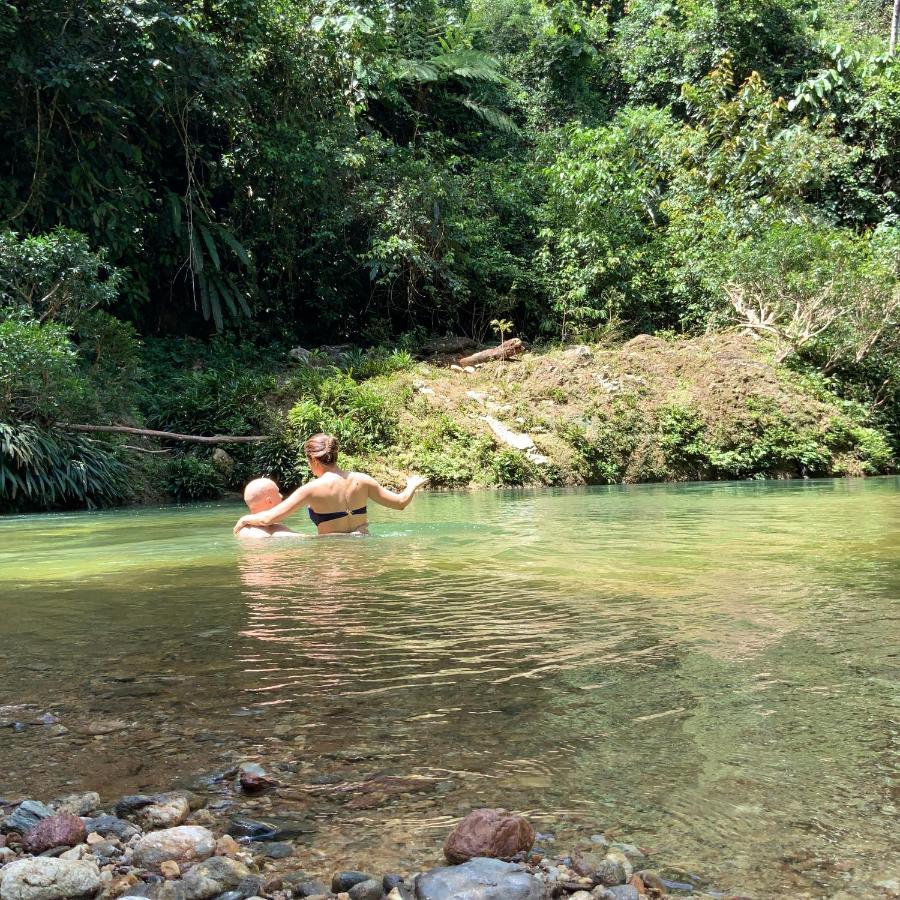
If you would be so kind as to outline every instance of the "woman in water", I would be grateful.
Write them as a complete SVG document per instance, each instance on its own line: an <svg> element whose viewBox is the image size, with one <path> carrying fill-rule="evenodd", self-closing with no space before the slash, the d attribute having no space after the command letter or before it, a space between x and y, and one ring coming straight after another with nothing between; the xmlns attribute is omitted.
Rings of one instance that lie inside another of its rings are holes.
<svg viewBox="0 0 900 900"><path fill-rule="evenodd" d="M248 527L269 527L279 523L306 505L311 520L317 526L319 535L340 534L368 534L367 504L369 500L392 509L403 509L410 503L415 491L428 480L419 476L410 477L403 492L396 493L383 487L371 476L362 473L345 471L337 467L338 441L334 436L318 433L305 442L304 451L314 479L296 490L283 501L264 511L243 516L234 527L235 534Z"/></svg>

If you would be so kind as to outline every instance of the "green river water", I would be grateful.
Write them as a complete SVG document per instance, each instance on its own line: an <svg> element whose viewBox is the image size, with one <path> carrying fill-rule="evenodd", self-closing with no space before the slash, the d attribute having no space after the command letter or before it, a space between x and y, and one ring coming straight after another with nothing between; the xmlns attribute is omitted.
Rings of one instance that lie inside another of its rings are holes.
<svg viewBox="0 0 900 900"><path fill-rule="evenodd" d="M404 514L374 509L371 537L239 543L229 531L241 508L234 504L4 518L0 527L0 725L53 713L63 726L0 727L0 797L50 796L96 788L107 801L126 793L206 784L201 777L251 758L275 773L283 787L257 800L243 800L221 786L210 787L221 813L301 818L309 827L303 851L313 872L338 866L400 871L439 862L441 841L457 817L477 806L502 805L530 815L539 831L556 833L555 853L602 829L653 850L649 863L675 877L750 897L881 897L877 883L899 877L896 700L900 582L900 478L859 481L697 484L557 491L422 495ZM372 774L431 777L425 793L359 793L353 787Z"/></svg>

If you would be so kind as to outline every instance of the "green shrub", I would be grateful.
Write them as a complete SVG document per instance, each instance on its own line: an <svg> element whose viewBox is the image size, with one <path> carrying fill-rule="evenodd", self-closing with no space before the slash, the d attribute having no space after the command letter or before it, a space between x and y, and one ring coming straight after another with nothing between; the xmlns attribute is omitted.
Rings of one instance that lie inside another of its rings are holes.
<svg viewBox="0 0 900 900"><path fill-rule="evenodd" d="M449 487L463 487L472 483L487 470L488 462L494 446L492 439L484 434L474 435L461 427L446 413L434 413L424 403L415 405L411 411L416 415L415 425L405 425L398 439L408 449L408 468L428 477L432 486Z"/></svg>
<svg viewBox="0 0 900 900"><path fill-rule="evenodd" d="M577 459L576 467L587 483L617 483L623 481L632 458L641 440L640 423L632 416L626 416L612 420L598 417L565 424L559 428L559 434L575 451Z"/></svg>
<svg viewBox="0 0 900 900"><path fill-rule="evenodd" d="M60 418L73 418L91 406L92 388L79 371L77 351L70 339L68 326L56 323L43 324L16 316L0 321L0 416L9 419L27 420L34 419L49 423Z"/></svg>
<svg viewBox="0 0 900 900"><path fill-rule="evenodd" d="M658 414L656 439L668 465L673 473L683 477L702 478L707 472L710 460L710 449L705 439L705 424L697 411L674 404L662 408Z"/></svg>
<svg viewBox="0 0 900 900"><path fill-rule="evenodd" d="M93 309L111 305L117 297L123 274L107 263L105 251L91 252L86 235L70 230L58 228L46 234L20 238L15 232L0 232L0 306L20 310L41 321L60 321L73 324L85 313Z"/></svg>
<svg viewBox="0 0 900 900"><path fill-rule="evenodd" d="M132 496L130 471L115 455L114 448L101 441L44 429L36 425L0 423L0 512L80 506L97 507L123 502Z"/></svg>
<svg viewBox="0 0 900 900"><path fill-rule="evenodd" d="M397 416L384 397L368 385L358 384L346 373L338 373L324 379L317 385L315 397L305 398L296 403L288 415L288 420L299 443L318 432L334 434L338 439L343 451L351 454L368 452L386 447L392 443L397 434Z"/></svg>
<svg viewBox="0 0 900 900"><path fill-rule="evenodd" d="M266 394L276 388L274 376L255 372L241 371L228 367L177 373L145 397L146 424L157 429L196 434L222 434L245 435L258 433L270 419L265 400Z"/></svg>
<svg viewBox="0 0 900 900"><path fill-rule="evenodd" d="M891 471L894 465L893 455L887 439L880 431L839 418L834 418L829 424L823 436L825 444L837 457L835 474L859 474L876 475ZM848 466L841 456L850 458L855 462L855 466Z"/></svg>
<svg viewBox="0 0 900 900"><path fill-rule="evenodd" d="M290 491L307 479L310 473L300 444L292 430L283 427L274 431L270 440L252 445L250 450L239 455L236 460L238 464L230 479L231 487L240 488L249 480L259 477L269 477L276 481L284 492Z"/></svg>
<svg viewBox="0 0 900 900"><path fill-rule="evenodd" d="M209 459L189 454L185 454L174 459L168 467L167 478L167 491L177 502L188 502L219 498L225 486L225 479L222 473Z"/></svg>
<svg viewBox="0 0 900 900"><path fill-rule="evenodd" d="M502 486L520 486L541 483L536 464L520 451L510 448L504 447L491 456L489 470L491 484L492 483Z"/></svg>

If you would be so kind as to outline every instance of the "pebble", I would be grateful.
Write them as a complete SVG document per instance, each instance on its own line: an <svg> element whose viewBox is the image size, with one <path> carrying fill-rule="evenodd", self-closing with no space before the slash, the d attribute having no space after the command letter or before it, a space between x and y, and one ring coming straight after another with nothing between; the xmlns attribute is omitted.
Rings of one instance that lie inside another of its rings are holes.
<svg viewBox="0 0 900 900"><path fill-rule="evenodd" d="M160 874L168 880L176 879L180 877L181 871L178 863L173 860L165 860L159 865Z"/></svg>

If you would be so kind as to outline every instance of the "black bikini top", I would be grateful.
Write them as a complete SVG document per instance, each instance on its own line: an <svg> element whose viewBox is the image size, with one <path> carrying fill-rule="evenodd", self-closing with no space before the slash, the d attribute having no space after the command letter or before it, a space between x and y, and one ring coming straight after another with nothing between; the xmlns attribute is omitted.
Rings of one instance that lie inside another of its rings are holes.
<svg viewBox="0 0 900 900"><path fill-rule="evenodd" d="M343 511L328 513L317 513L310 507L308 510L309 517L314 524L318 526L321 523L338 519L351 515L365 515L368 507L364 506L360 508L349 511Z"/></svg>

